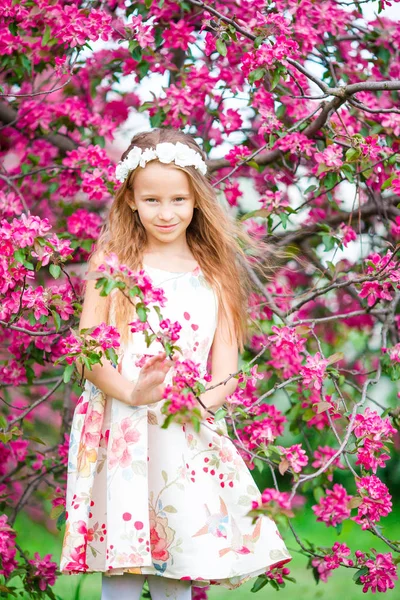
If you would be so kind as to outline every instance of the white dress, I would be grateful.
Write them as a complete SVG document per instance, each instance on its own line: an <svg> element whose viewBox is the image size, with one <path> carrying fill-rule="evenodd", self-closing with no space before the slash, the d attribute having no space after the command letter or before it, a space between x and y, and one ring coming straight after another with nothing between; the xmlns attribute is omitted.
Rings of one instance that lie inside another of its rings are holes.
<svg viewBox="0 0 400 600"><path fill-rule="evenodd" d="M160 428L165 418L160 409L163 401L149 406L132 407L105 395L88 381L75 409L70 440L66 510L66 526L60 568L63 573L104 572L111 575L124 573L155 574L176 579L191 579L198 585L219 584L231 589L271 567L289 562L291 557L273 520L266 516L259 517L255 523L247 516L253 500L259 499L260 494L247 467L227 433L225 420L214 422L211 417L196 433L191 425L172 424L166 429ZM160 309L164 317L182 324L179 342L184 357L201 364L200 373L204 376L217 322L217 297L198 267L192 272L176 273L144 266L156 286L163 288L168 302ZM156 341L148 348L141 334L136 334L121 356L119 370L128 379L135 380L140 370L134 363L144 354L155 354L163 348ZM158 330L158 317L152 309L149 321ZM170 382L170 371L165 382Z"/></svg>

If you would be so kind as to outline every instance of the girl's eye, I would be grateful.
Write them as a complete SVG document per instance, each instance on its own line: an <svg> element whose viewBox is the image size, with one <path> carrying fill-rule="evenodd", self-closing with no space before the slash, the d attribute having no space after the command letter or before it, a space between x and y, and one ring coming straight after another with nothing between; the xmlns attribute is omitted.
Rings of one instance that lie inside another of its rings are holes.
<svg viewBox="0 0 400 600"><path fill-rule="evenodd" d="M181 197L179 197L174 200L178 201L182 201L182 203L185 199Z"/></svg>
<svg viewBox="0 0 400 600"><path fill-rule="evenodd" d="M148 198L144 201L151 203L153 203L153 201L156 202L157 200L153 198Z"/></svg>

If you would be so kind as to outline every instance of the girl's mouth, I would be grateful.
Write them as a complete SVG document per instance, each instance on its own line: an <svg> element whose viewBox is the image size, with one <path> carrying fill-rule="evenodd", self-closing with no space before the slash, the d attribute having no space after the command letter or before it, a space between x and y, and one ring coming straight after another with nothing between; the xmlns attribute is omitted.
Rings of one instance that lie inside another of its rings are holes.
<svg viewBox="0 0 400 600"><path fill-rule="evenodd" d="M160 229L168 231L168 230L172 230L173 228L177 226L177 224L173 224L173 225L164 226L158 225L155 226L159 228L160 228Z"/></svg>

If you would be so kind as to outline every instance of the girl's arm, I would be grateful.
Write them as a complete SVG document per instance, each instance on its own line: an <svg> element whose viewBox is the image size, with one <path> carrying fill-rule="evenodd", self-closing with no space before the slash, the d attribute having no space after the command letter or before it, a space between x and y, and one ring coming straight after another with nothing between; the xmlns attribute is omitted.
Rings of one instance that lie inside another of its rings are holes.
<svg viewBox="0 0 400 600"><path fill-rule="evenodd" d="M226 379L232 374L238 372L238 346L236 337L234 331L234 326L232 314L226 301L221 288L222 299L227 313L227 318L220 312L212 346L211 367L212 381L208 382L206 387L210 387ZM237 379L231 378L227 383L205 393L201 395L201 399L207 408L216 411L225 401L227 396L234 392L238 383ZM209 413L205 413L205 417L210 416Z"/></svg>
<svg viewBox="0 0 400 600"><path fill-rule="evenodd" d="M131 381L120 374L117 369L113 367L110 361L102 356L102 365L97 364L92 366L92 370L84 369L84 376L105 394L121 401L131 406L137 406L147 404L151 404L160 400L162 396L163 384L166 374L173 364L173 360L165 359L166 355L162 352L149 359L141 370L137 380ZM100 296L99 290L95 288L96 280L88 279L87 283L80 322L80 329L94 327L103 322L107 322L107 298ZM103 259L101 253L90 261L89 272L96 271ZM76 362L76 368L82 377L83 364Z"/></svg>

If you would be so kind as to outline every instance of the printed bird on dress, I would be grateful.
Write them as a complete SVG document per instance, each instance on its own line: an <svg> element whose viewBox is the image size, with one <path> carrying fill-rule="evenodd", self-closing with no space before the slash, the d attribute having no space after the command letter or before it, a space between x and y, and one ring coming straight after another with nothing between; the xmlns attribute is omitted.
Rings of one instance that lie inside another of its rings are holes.
<svg viewBox="0 0 400 600"><path fill-rule="evenodd" d="M227 538L226 526L229 520L227 508L222 498L220 496L220 508L219 512L212 514L207 505L205 504L205 508L207 515L207 520L205 525L196 533L191 537L194 537L207 534L211 534L219 538Z"/></svg>
<svg viewBox="0 0 400 600"><path fill-rule="evenodd" d="M232 517L232 543L231 547L226 548L219 550L219 556L222 557L226 554L232 551L238 554L245 554L254 553L255 549L255 545L258 540L260 536L261 524L261 518L258 519L252 533L243 535L240 531Z"/></svg>

